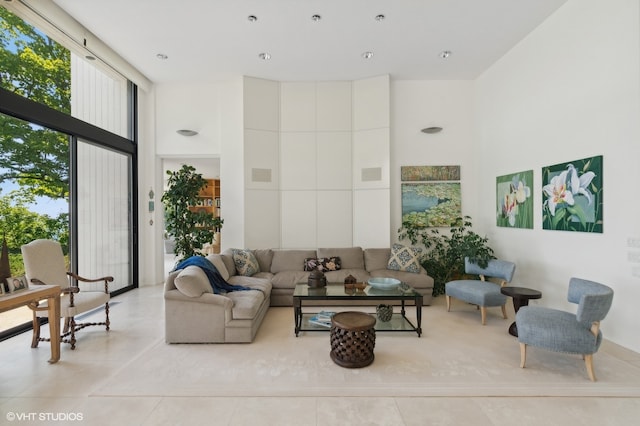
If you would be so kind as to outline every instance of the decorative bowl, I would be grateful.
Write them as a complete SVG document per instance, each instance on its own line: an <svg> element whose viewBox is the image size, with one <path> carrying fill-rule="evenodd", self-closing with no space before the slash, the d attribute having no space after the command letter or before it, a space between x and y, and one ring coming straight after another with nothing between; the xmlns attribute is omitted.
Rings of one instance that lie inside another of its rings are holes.
<svg viewBox="0 0 640 426"><path fill-rule="evenodd" d="M389 290L396 289L401 282L399 280L392 278L376 277L378 278L369 278L368 283L372 288L384 290Z"/></svg>

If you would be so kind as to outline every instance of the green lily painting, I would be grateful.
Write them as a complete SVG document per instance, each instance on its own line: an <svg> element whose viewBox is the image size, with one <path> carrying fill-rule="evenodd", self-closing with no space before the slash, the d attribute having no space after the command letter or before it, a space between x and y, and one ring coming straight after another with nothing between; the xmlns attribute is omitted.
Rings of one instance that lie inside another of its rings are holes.
<svg viewBox="0 0 640 426"><path fill-rule="evenodd" d="M533 170L496 177L497 211L497 226L505 227L533 229L533 201L532 197L531 186L533 179Z"/></svg>
<svg viewBox="0 0 640 426"><path fill-rule="evenodd" d="M543 229L598 233L603 233L603 197L602 174L603 156L592 157L546 167L542 168L542 176L543 182L542 193L543 197L542 214Z"/></svg>

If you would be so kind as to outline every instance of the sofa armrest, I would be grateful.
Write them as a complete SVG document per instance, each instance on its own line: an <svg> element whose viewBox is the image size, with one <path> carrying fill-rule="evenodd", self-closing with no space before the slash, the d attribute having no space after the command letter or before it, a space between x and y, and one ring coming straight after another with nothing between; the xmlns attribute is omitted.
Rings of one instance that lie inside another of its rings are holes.
<svg viewBox="0 0 640 426"><path fill-rule="evenodd" d="M185 295L175 288L174 290L165 291L164 296L165 300L172 300L184 302L201 303L219 306L230 310L233 306L233 301L227 297L223 295L208 293L203 294L199 297L189 297Z"/></svg>

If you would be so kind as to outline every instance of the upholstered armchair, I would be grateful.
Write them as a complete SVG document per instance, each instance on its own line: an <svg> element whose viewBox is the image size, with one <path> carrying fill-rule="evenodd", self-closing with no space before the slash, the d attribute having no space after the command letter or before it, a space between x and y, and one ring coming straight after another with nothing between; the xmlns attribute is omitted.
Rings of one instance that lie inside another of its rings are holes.
<svg viewBox="0 0 640 426"><path fill-rule="evenodd" d="M93 325L105 325L107 332L110 326L109 313L109 298L108 283L113 281L113 277L107 276L95 279L88 279L67 271L63 252L59 243L51 240L39 239L31 242L21 247L27 280L32 284L38 285L40 284L59 285L61 290L61 317L65 318L63 333L61 341L71 344L71 349L75 349L76 339L75 333L85 327ZM39 317L48 317L48 311L46 306L38 305L29 305L33 312L33 331L32 348L37 348L39 341L49 341L50 338L40 338L40 324ZM75 316L102 306L104 305L106 318L104 322L95 323L91 322L79 323L75 322ZM95 291L89 288L83 288L82 283L96 283L104 282L103 290Z"/></svg>
<svg viewBox="0 0 640 426"><path fill-rule="evenodd" d="M445 290L447 307L447 311L450 311L452 297L468 303L478 306L481 312L481 321L482 325L486 325L486 317L487 307L501 307L503 318L507 319L506 308L507 297L501 293L500 288L512 280L515 269L515 263L502 260L490 260L486 268L483 268L469 260L469 258L465 258L465 274L480 275L480 280L459 280L451 281L445 284ZM491 278L498 279L499 283L488 281L485 278Z"/></svg>
<svg viewBox="0 0 640 426"><path fill-rule="evenodd" d="M568 301L578 305L576 314L550 308L535 306L522 306L516 315L516 321L521 352L521 368L525 366L527 345L543 348L552 351L583 355L589 377L592 381L596 380L593 368L593 354L597 352L602 341L602 333L599 328L600 323L606 316L611 306L614 292L611 288L602 284L577 278L571 278L568 291Z"/></svg>

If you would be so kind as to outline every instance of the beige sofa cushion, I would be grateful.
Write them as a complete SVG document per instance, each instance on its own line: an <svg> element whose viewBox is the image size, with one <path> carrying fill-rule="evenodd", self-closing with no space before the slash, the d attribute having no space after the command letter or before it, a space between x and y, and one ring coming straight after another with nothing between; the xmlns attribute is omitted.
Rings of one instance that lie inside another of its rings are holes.
<svg viewBox="0 0 640 426"><path fill-rule="evenodd" d="M205 258L208 260L214 265L225 281L229 280L230 275L222 257L220 254L210 254Z"/></svg>
<svg viewBox="0 0 640 426"><path fill-rule="evenodd" d="M350 247L346 248L317 248L317 258L340 257L342 269L365 269L363 251L361 247Z"/></svg>
<svg viewBox="0 0 640 426"><path fill-rule="evenodd" d="M273 249L251 249L258 263L261 272L269 272L271 268L271 265L273 257Z"/></svg>
<svg viewBox="0 0 640 426"><path fill-rule="evenodd" d="M233 249L227 249L220 253L220 255L223 261L230 276L232 276L236 275L236 273L235 264L233 258Z"/></svg>
<svg viewBox="0 0 640 426"><path fill-rule="evenodd" d="M213 293L213 290L205 273L200 267L194 266L188 266L178 273L178 274L174 281L175 286L180 292L189 297L199 297L205 293Z"/></svg>
<svg viewBox="0 0 640 426"><path fill-rule="evenodd" d="M271 272L275 274L284 271L303 271L304 261L307 258L317 257L315 250L292 249L283 249L281 250L273 250L273 257L271 265Z"/></svg>
<svg viewBox="0 0 640 426"><path fill-rule="evenodd" d="M389 262L391 252L390 248L369 248L364 250L364 255L366 270L369 272L376 270L382 269L386 269Z"/></svg>

